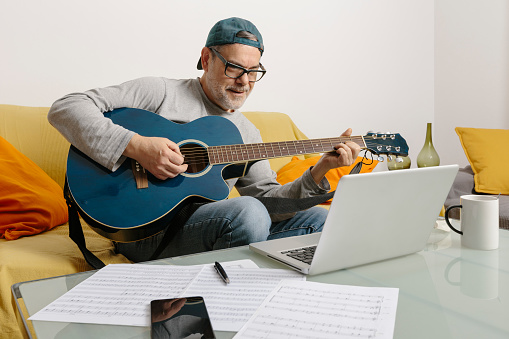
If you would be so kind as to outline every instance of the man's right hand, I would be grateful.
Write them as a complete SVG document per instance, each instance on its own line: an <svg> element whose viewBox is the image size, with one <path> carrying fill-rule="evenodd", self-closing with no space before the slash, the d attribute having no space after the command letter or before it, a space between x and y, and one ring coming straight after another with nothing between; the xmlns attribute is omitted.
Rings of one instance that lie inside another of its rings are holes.
<svg viewBox="0 0 509 339"><path fill-rule="evenodd" d="M179 174L187 170L188 165L184 163L184 158L181 154L178 145L166 138L156 137L146 137L136 134L130 141L123 153L123 155L136 160L142 166L157 178L163 180L176 177Z"/></svg>

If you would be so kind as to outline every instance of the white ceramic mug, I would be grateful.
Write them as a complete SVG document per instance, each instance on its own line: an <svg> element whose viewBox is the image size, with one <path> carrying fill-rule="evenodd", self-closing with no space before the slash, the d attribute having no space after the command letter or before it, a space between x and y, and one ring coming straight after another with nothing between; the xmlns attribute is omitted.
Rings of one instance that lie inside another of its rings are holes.
<svg viewBox="0 0 509 339"><path fill-rule="evenodd" d="M499 202L498 197L481 195L464 195L460 197L460 205L455 205L448 207L445 213L445 218L446 222L451 229L457 233L461 234L462 238L461 242L463 246L480 250L491 250L499 248ZM455 208L461 208L460 219L461 231L454 228L449 221L449 212Z"/></svg>

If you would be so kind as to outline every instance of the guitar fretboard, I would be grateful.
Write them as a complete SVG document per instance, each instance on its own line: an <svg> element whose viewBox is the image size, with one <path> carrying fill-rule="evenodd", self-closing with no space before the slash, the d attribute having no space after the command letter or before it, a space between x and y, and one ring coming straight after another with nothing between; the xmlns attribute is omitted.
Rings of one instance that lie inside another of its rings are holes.
<svg viewBox="0 0 509 339"><path fill-rule="evenodd" d="M290 156L295 155L300 155L333 151L335 145L349 141L355 142L362 148L367 148L363 136L352 136L350 137L343 137L316 139L289 141L262 143L213 146L207 148L210 164L216 164L242 162Z"/></svg>

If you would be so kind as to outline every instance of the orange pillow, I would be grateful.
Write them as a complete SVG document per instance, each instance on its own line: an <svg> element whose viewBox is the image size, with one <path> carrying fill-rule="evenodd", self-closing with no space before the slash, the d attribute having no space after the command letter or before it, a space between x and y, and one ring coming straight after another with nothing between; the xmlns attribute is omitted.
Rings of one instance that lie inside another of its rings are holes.
<svg viewBox="0 0 509 339"><path fill-rule="evenodd" d="M277 181L282 185L293 181L299 177L310 167L315 165L321 157L319 155L302 160L295 156L292 158L291 162L282 167L277 173ZM330 170L326 175L326 177L331 187L331 191L335 190L341 177L350 173L352 169L358 162L362 161L363 157L358 157L353 165L338 168ZM370 165L363 164L360 173L369 173L375 168L378 163L377 159L373 161ZM330 203L330 200L326 203Z"/></svg>
<svg viewBox="0 0 509 339"><path fill-rule="evenodd" d="M68 220L67 206L60 186L47 175L43 170L4 139L0 136L0 237L9 240L13 240L23 236L37 234L64 223Z"/></svg>

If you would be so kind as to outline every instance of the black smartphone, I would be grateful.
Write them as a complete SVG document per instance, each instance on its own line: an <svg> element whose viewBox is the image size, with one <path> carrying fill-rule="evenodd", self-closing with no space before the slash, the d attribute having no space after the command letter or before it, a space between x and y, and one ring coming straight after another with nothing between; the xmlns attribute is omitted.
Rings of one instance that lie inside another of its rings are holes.
<svg viewBox="0 0 509 339"><path fill-rule="evenodd" d="M203 297L198 296L192 297L164 299L151 301L151 339L160 339L169 338L173 339L194 338L215 339L215 337Z"/></svg>

